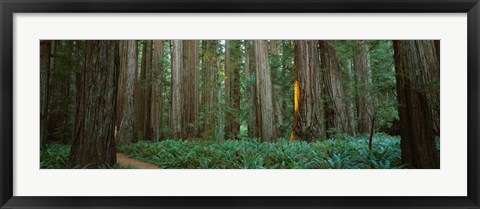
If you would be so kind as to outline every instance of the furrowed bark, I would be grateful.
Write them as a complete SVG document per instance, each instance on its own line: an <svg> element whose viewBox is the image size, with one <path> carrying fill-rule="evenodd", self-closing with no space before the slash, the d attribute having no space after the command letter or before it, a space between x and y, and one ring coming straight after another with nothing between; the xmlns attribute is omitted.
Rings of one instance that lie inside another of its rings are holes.
<svg viewBox="0 0 480 209"><path fill-rule="evenodd" d="M429 41L393 41L397 88L398 108L400 119L400 126L402 162L410 165L416 168L439 168L439 161L437 157L434 138L434 125L432 122L432 113L430 108L428 92L425 91L427 86L429 66L434 63L426 62L426 59L433 60L437 59L432 54L427 52L431 50L427 47Z"/></svg>
<svg viewBox="0 0 480 209"><path fill-rule="evenodd" d="M318 74L319 70L317 41L311 40L305 41L295 41L295 54L294 85L294 117L292 134L290 140L302 139L310 142L322 139L322 123L321 104L320 77Z"/></svg>
<svg viewBox="0 0 480 209"><path fill-rule="evenodd" d="M271 77L271 73L269 65L267 41L261 40L254 40L253 42L255 58L255 66L257 94L257 120L258 136L264 141L272 141L276 140L275 116L274 112L273 97L273 91Z"/></svg>
<svg viewBox="0 0 480 209"><path fill-rule="evenodd" d="M119 67L119 48L118 41L86 41L85 67L81 74L82 78L82 83L78 92L82 92L83 96L79 106L79 119L75 127L75 138L72 145L70 159L71 163L96 168L101 165L105 164L112 165L116 164L116 150L114 136L114 132L116 117L116 103L117 83Z"/></svg>

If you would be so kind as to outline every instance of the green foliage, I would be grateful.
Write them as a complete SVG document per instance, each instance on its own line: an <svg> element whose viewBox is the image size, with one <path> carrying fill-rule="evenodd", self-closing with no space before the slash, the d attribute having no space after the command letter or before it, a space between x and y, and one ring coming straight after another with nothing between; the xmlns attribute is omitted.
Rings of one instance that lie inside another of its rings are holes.
<svg viewBox="0 0 480 209"><path fill-rule="evenodd" d="M131 145L121 146L118 150L128 156L143 161L154 164L162 168L171 168L178 169L182 168L191 169L205 168L212 169L224 168L229 169L286 169L290 168L301 169L353 169L370 168L381 169L404 168L400 161L400 138L378 133L374 138L372 150L368 150L368 136L361 136L356 138L346 135L338 135L333 139L311 143L303 141L288 141L280 138L277 142L261 142L257 139L227 140L221 145L213 141L197 140L168 140L157 142L142 141Z"/></svg>
<svg viewBox="0 0 480 209"><path fill-rule="evenodd" d="M43 146L40 151L40 168L43 169L84 169L89 167L88 165L84 166L79 165L70 163L69 160L71 145L55 144L48 144L50 145ZM124 169L128 167L123 167L117 164L112 166L108 165L103 165L98 168L100 169Z"/></svg>

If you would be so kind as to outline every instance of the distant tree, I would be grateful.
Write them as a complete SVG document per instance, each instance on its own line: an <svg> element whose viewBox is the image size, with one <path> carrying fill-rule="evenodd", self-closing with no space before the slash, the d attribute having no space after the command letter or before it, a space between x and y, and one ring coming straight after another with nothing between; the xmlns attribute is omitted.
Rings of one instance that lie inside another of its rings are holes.
<svg viewBox="0 0 480 209"><path fill-rule="evenodd" d="M78 121L75 125L75 135L71 150L70 161L74 164L78 164L95 168L103 164L114 165L116 162L116 151L114 135L116 116L116 99L118 74L120 62L119 57L119 41L86 41L85 56L85 66L81 73L82 81L77 91L83 94L82 100L79 101L79 110L78 114L84 117L78 117Z"/></svg>
<svg viewBox="0 0 480 209"><path fill-rule="evenodd" d="M40 110L40 136L41 140L40 141L41 145L46 144L48 136L48 125L47 127L48 118L49 112L48 114L49 94L49 78L51 69L51 65L50 63L52 58L51 53L52 41L42 40L40 43L40 83L41 87Z"/></svg>
<svg viewBox="0 0 480 209"><path fill-rule="evenodd" d="M143 111L143 129L144 139L152 140L152 130L153 132L151 121L152 94L152 41L148 40L143 42L145 43L143 50L142 57L141 75L141 79L142 89L144 97L143 106L144 104Z"/></svg>
<svg viewBox="0 0 480 209"><path fill-rule="evenodd" d="M275 121L277 132L281 131L284 124L283 106L282 99L281 85L282 79L272 79L273 87L273 93L275 113ZM276 77L280 78L283 70L281 66L280 57L280 40L270 40L270 53L271 61L270 59L271 66L272 76L277 75Z"/></svg>
<svg viewBox="0 0 480 209"><path fill-rule="evenodd" d="M400 118L400 125L402 161L416 168L439 168L439 162L436 151L434 136L434 124L432 121L432 113L429 102L428 83L428 75L430 68L435 67L434 65L438 65L433 46L433 41L393 41L394 55L396 74L398 105L398 110Z"/></svg>
<svg viewBox="0 0 480 209"><path fill-rule="evenodd" d="M268 42L263 40L254 40L253 44L255 60L256 85L257 111L257 133L259 137L264 141L272 141L276 140L277 135L275 125L275 117L273 99L273 90L271 78L271 72L269 64L268 51Z"/></svg>
<svg viewBox="0 0 480 209"><path fill-rule="evenodd" d="M368 55L366 43L365 41L355 41L355 53L353 61L355 76L356 89L356 93L355 98L356 98L357 120L357 129L360 134L366 134L370 132L371 120L373 115L373 111L371 103L372 101L369 90L371 83L371 78L369 66L368 61Z"/></svg>
<svg viewBox="0 0 480 209"><path fill-rule="evenodd" d="M217 87L216 79L217 81L217 61L218 57L217 55L218 41L214 40L203 40L202 43L202 48L203 52L202 55L203 73L204 81L202 91L203 91L202 98L203 112L204 116L203 127L203 133L212 133L215 129L215 119L214 100L216 96L215 94L215 90Z"/></svg>
<svg viewBox="0 0 480 209"><path fill-rule="evenodd" d="M350 107L346 102L346 95L342 81L342 75L340 69L339 62L335 50L332 45L333 41L319 41L320 53L321 67L323 71L323 83L322 95L325 102L324 111L325 123L326 121L327 139L338 133L344 133L354 135L353 121L351 117Z"/></svg>
<svg viewBox="0 0 480 209"><path fill-rule="evenodd" d="M174 40L172 44L172 55L171 89L171 97L172 103L171 101L170 121L170 125L172 133L174 139L178 139L182 138L182 104L183 106L181 93L182 91L182 86L183 64L183 42L180 40Z"/></svg>
<svg viewBox="0 0 480 209"><path fill-rule="evenodd" d="M240 111L240 70L241 62L240 41L226 40L225 43L225 96L227 108L226 115L225 134L228 139L237 139L240 129L240 119L239 115Z"/></svg>
<svg viewBox="0 0 480 209"><path fill-rule="evenodd" d="M159 40L155 40L153 43L153 66L151 70L151 83L152 93L151 97L150 125L152 128L152 139L156 141L162 138L162 132L163 110L162 77L163 67L162 68L163 60L163 41Z"/></svg>
<svg viewBox="0 0 480 209"><path fill-rule="evenodd" d="M306 41L295 41L295 60L294 83L294 104L293 131L290 140L302 139L312 142L310 141L322 140L323 129L321 109L321 94L320 87L321 85L319 72L318 53L318 41L310 40Z"/></svg>
<svg viewBox="0 0 480 209"><path fill-rule="evenodd" d="M255 84L251 81L254 81L255 77L255 74L253 70L252 72L250 57L251 57L250 52L250 46L252 45L251 41L247 40L244 40L245 68L245 74L247 85L246 91L247 101L247 122L248 136L249 138L253 138L257 136L256 129L256 114L255 91Z"/></svg>

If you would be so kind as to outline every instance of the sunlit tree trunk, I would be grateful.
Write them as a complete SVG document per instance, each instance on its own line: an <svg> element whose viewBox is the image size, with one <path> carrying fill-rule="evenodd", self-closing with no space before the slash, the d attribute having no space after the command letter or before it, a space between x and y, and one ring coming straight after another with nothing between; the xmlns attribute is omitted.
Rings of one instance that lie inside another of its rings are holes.
<svg viewBox="0 0 480 209"><path fill-rule="evenodd" d="M354 134L352 119L350 116L350 106L346 104L346 100L344 91L344 87L342 83L342 75L340 69L339 62L332 45L333 41L319 41L321 63L321 67L323 71L323 84L322 95L325 101L324 110L324 115L326 124L327 138L331 137L336 133L344 133L352 135Z"/></svg>
<svg viewBox="0 0 480 209"><path fill-rule="evenodd" d="M51 49L52 41L40 41L40 77L41 93L40 112L41 110L40 119L40 127L41 145L43 145L47 142L48 132L47 126L48 118L49 91L49 78L51 67L50 69Z"/></svg>
<svg viewBox="0 0 480 209"><path fill-rule="evenodd" d="M134 137L134 98L137 68L137 41L133 40L126 41L120 41L120 68L118 85L117 100L117 126L116 141L118 145L129 144Z"/></svg>
<svg viewBox="0 0 480 209"><path fill-rule="evenodd" d="M82 92L83 97L79 105L79 119L75 127L75 138L71 148L70 162L74 164L79 164L83 166L97 167L103 164L114 165L116 162L116 149L115 145L114 134L116 111L116 103L117 83L120 60L119 59L119 50L118 41L86 41L85 58L85 67L81 74L82 80L80 87L77 91Z"/></svg>
<svg viewBox="0 0 480 209"><path fill-rule="evenodd" d="M199 40L189 40L187 41L183 41L183 63L182 86L182 98L183 102L182 121L182 138L186 139L189 138L194 138L198 136L198 121L196 121L199 114L199 106L200 102L199 89Z"/></svg>
<svg viewBox="0 0 480 209"><path fill-rule="evenodd" d="M311 40L307 41L295 41L295 56L294 85L294 112L293 129L290 140L303 139L311 142L312 141L321 140L323 132L322 127L321 98L319 70L317 41Z"/></svg>
<svg viewBox="0 0 480 209"><path fill-rule="evenodd" d="M251 81L254 81L255 77L255 75L250 66L250 51L251 41L245 40L244 41L245 64L245 74L247 82L247 90L246 88L247 94L247 122L248 136L249 138L253 138L257 136L256 133L256 114L255 91L255 84Z"/></svg>
<svg viewBox="0 0 480 209"><path fill-rule="evenodd" d="M163 109L162 84L162 74L163 70L162 66L163 60L163 42L160 40L154 40L153 43L153 66L151 70L151 78L152 82L151 83L152 88L151 109L150 115L151 122L150 122L152 130L152 139L156 141L160 140L162 137L162 131Z"/></svg>
<svg viewBox="0 0 480 209"><path fill-rule="evenodd" d="M272 141L276 140L275 116L274 112L273 95L273 90L272 86L270 66L269 67L268 48L267 41L261 40L254 40L253 44L255 60L256 86L257 102L257 126L258 136L264 141Z"/></svg>
<svg viewBox="0 0 480 209"><path fill-rule="evenodd" d="M173 44L172 51L172 55L171 88L171 107L170 114L171 112L170 121L170 125L172 133L174 139L179 139L183 136L181 135L182 129L182 98L181 94L182 90L182 84L183 64L183 45L181 40L174 40L172 46Z"/></svg>
<svg viewBox="0 0 480 209"><path fill-rule="evenodd" d="M353 59L355 75L356 91L357 120L357 126L359 134L366 134L370 132L372 108L370 94L368 89L371 84L371 78L369 70L368 59L368 54L365 41L356 41L356 52Z"/></svg>
<svg viewBox="0 0 480 209"><path fill-rule="evenodd" d="M429 102L428 84L430 76L428 76L429 70L439 63L433 62L436 60L434 48L429 45L433 45L433 41L393 41L394 57L396 75L398 106L398 110L400 118L401 150L402 154L402 162L409 164L416 168L439 168L439 162L436 151L434 137L434 125L432 122L432 113Z"/></svg>

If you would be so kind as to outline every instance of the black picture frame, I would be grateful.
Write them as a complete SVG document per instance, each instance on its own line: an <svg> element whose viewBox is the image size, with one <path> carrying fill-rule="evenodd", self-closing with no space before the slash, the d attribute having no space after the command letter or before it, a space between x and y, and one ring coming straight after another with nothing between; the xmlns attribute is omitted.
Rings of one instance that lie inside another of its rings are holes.
<svg viewBox="0 0 480 209"><path fill-rule="evenodd" d="M0 135L0 204L1 208L313 208L475 208L479 208L479 155L480 149L478 141L480 128L478 127L479 109L479 63L480 57L479 48L479 20L480 6L477 0L335 0L229 0L144 0L138 1L130 0L0 0L1 20L0 44L1 48L0 115L1 120ZM159 13L200 13L204 12L223 13L252 13L263 12L270 13L274 12L299 13L468 13L468 157L468 195L464 197L309 197L29 197L13 196L13 120L13 111L15 107L13 103L13 13Z"/></svg>

